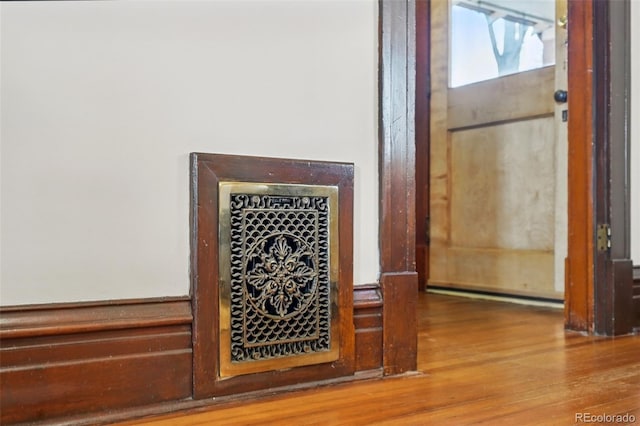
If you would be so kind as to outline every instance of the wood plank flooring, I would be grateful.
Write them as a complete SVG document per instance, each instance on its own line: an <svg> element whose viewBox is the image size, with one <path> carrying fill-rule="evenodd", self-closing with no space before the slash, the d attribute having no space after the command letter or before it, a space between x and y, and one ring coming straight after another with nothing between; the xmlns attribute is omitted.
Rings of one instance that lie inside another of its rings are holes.
<svg viewBox="0 0 640 426"><path fill-rule="evenodd" d="M640 336L612 338L591 337L563 330L563 311L499 302L476 300L433 294L419 294L419 373L398 377L347 383L271 396L249 402L238 402L124 423L120 425L174 426L213 425L457 425L477 424L498 425L564 425L580 423L575 416L623 415L640 425Z"/></svg>

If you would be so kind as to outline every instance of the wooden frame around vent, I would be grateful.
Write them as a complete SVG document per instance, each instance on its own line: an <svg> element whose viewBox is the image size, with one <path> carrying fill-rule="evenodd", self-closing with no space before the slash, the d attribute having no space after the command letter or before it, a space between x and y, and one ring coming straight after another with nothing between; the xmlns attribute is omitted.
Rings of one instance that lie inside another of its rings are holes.
<svg viewBox="0 0 640 426"><path fill-rule="evenodd" d="M214 154L192 153L191 158L191 205L192 299L194 319L193 336L194 375L194 399L239 393L353 375L355 368L355 353L353 315L353 280L352 276L353 248L353 164ZM338 312L340 333L339 340L339 357L335 361L312 365L227 377L221 377L218 346L220 333L217 321L219 311L218 218L219 211L218 200L220 182L250 182L276 184L295 184L337 186L339 210L338 222L339 234Z"/></svg>

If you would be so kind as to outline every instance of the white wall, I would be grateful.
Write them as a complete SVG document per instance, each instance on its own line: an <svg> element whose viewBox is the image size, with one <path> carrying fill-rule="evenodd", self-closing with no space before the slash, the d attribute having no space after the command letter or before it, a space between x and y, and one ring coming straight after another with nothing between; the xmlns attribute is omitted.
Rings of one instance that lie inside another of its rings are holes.
<svg viewBox="0 0 640 426"><path fill-rule="evenodd" d="M189 205L188 154L194 151L356 162L354 283L374 282L378 278L377 77L377 5L374 0L306 1L208 1L28 2L1 2L1 249L0 302L4 305L33 303L185 295L189 293Z"/></svg>
<svg viewBox="0 0 640 426"><path fill-rule="evenodd" d="M632 39L631 44L631 91L631 149L631 257L635 265L640 265L640 28L637 27L640 23L640 0L631 0L631 35Z"/></svg>

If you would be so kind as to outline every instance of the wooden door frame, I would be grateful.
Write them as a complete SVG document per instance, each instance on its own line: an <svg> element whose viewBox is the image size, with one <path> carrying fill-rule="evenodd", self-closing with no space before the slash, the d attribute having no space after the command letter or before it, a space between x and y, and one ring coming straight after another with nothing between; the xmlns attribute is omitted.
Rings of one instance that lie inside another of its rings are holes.
<svg viewBox="0 0 640 426"><path fill-rule="evenodd" d="M569 22L569 86L569 118L568 248L565 291L565 321L567 328L592 333L611 335L627 334L633 331L632 316L633 266L630 257L630 199L629 149L630 25L628 0L570 0L568 4ZM607 223L611 230L610 247L603 250L597 248L597 228Z"/></svg>
<svg viewBox="0 0 640 426"><path fill-rule="evenodd" d="M429 274L429 266L428 262L430 246L430 172L431 168L430 159L430 112L431 90L431 54L416 55L416 76L423 76L423 78L416 78L415 124L416 184L416 266L418 273L419 291L425 291L427 286L426 278ZM431 6L429 1L417 0L416 5L416 52L430 52L431 40ZM427 184L417 184L423 182Z"/></svg>
<svg viewBox="0 0 640 426"><path fill-rule="evenodd" d="M632 281L629 254L630 217L629 194L629 74L628 0L568 0L569 31L569 91L568 238L565 287L565 322L568 329L611 335L631 333L629 297ZM410 302L417 289L416 254L416 111L424 115L425 108L416 106L416 2L419 13L431 0L380 0L379 29L380 44L379 93L380 250L381 280L383 295L384 336L383 343L385 372L400 372L412 369L411 355L415 350L416 305ZM612 229L611 248L597 253L596 236L598 223L609 223ZM410 349L405 357L400 356L398 344ZM428 100L421 91L417 104Z"/></svg>
<svg viewBox="0 0 640 426"><path fill-rule="evenodd" d="M633 289L633 263L630 257L630 136L630 42L630 0L593 1L594 26L594 75L595 165L594 169L595 195L594 217L596 226L607 224L611 232L609 247L605 250L595 250L594 270L595 274L593 321L593 332L605 335L617 335L633 332L634 320Z"/></svg>
<svg viewBox="0 0 640 426"><path fill-rule="evenodd" d="M417 369L417 300L418 282L415 260L415 59L415 0L379 0L379 193L380 197L379 214L380 281L383 299L383 374L397 374Z"/></svg>

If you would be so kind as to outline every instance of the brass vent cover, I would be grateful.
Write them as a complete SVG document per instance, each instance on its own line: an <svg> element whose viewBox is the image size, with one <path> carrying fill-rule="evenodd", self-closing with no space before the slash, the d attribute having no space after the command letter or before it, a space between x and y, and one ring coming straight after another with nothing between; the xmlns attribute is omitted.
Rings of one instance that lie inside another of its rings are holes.
<svg viewBox="0 0 640 426"><path fill-rule="evenodd" d="M339 358L339 327L337 314L338 248L338 186L276 184L237 182L219 182L219 337L220 378L334 361Z"/></svg>

